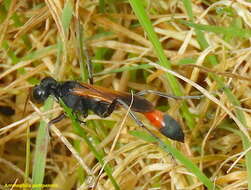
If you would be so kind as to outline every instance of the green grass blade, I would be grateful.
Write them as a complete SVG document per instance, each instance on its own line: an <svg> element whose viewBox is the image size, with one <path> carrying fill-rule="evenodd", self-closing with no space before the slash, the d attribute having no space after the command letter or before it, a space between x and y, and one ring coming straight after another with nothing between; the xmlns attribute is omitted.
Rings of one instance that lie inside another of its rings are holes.
<svg viewBox="0 0 251 190"><path fill-rule="evenodd" d="M226 86L220 77L212 73L209 73L209 76L215 80L216 80L218 87L218 88L223 89L231 103L236 106L240 106L240 103L237 98L233 95L230 89L226 87ZM203 50L209 46L204 35L200 29L196 28L195 29L195 30L197 37L198 42L201 44L201 47ZM189 17L192 22L193 20L192 8L190 0L183 0L184 5L187 11ZM235 110L238 119L241 121L244 126L246 126L246 123L244 115L242 111L238 109ZM215 56L208 56L211 65L215 65L218 64L217 60Z"/></svg>
<svg viewBox="0 0 251 190"><path fill-rule="evenodd" d="M29 183L28 178L29 178L30 168L30 162L31 164L30 159L31 159L30 144L30 129L28 126L26 133L26 137L27 141L26 144L26 153L25 168L25 174L24 183L27 184Z"/></svg>
<svg viewBox="0 0 251 190"><path fill-rule="evenodd" d="M129 131L129 135L130 133L131 135L141 139L147 142L151 143L156 142L156 139L152 136L147 133L148 132L143 131L133 130L134 131Z"/></svg>
<svg viewBox="0 0 251 190"><path fill-rule="evenodd" d="M8 56L11 60L13 64L15 64L19 62L19 58L18 58L15 53L11 48L10 50L9 44L10 43L6 40L2 42L2 47L6 52Z"/></svg>
<svg viewBox="0 0 251 190"><path fill-rule="evenodd" d="M149 18L142 3L142 1L138 0L129 0L130 3L140 23L143 27L147 34L147 35L153 46L154 51L156 54L159 60L160 65L161 65L166 68L170 69L171 68L171 64L169 60L165 57L164 51L156 33L154 31L153 27ZM167 79L171 89L174 94L178 96L182 96L183 94L181 90L178 82L175 77L167 73L165 75ZM185 119L187 124L189 128L193 128L195 125L195 119L193 115L189 112L187 105L184 101L181 107L182 114Z"/></svg>
<svg viewBox="0 0 251 190"><path fill-rule="evenodd" d="M149 18L148 17L144 7L142 4L142 1L138 0L129 0L130 3L140 23L143 27L147 33L148 37L151 42L156 53L160 61L159 63L164 67L169 69L171 68L171 64L169 60L166 57L163 50L162 45L161 45L156 33L154 31L153 27ZM178 83L172 75L168 74L166 74L166 76L169 82L173 92L177 95L181 95L181 93L180 88Z"/></svg>
<svg viewBox="0 0 251 190"><path fill-rule="evenodd" d="M213 79L216 80L218 87L224 91L228 98L231 103L236 106L240 106L240 102L238 100L232 93L230 89L226 87L226 86L222 80L221 78L216 75L211 73L211 74L208 75ZM195 30L197 37L198 42L200 43L201 47L203 50L208 47L208 44L205 37L201 30L197 27ZM247 152L246 157L246 163L248 170L247 169L248 175L248 189L251 190L251 154ZM190 0L183 0L183 2L187 12L191 22L193 19L192 5ZM236 112L237 117L243 125L247 127L247 126L243 111L239 109L235 109L235 114ZM215 56L208 56L211 65L215 65L218 64ZM248 141L247 137L244 138L242 138L243 144L245 149L247 149L251 145L245 142ZM245 35L249 34L249 32L248 31ZM245 135L241 132L242 135L244 136Z"/></svg>
<svg viewBox="0 0 251 190"><path fill-rule="evenodd" d="M164 142L161 140L155 137L154 137L148 133L141 131L131 131L130 134L148 142L155 142L159 144L159 145L165 152L173 154L171 155L182 164L199 179L209 190L215 190L217 189L208 177L190 160L183 154L177 149L172 146L168 141Z"/></svg>
<svg viewBox="0 0 251 190"><path fill-rule="evenodd" d="M244 150L243 152L250 148L251 147L251 143L249 139L241 132L238 130L234 129L230 127L222 126L224 127L220 127L226 130L230 131L238 135L242 138L242 142L243 144ZM245 163L247 168L248 180L247 178L248 182L248 189L250 190L251 185L251 181L250 178L251 180L250 172L249 172L251 169L251 158L250 160L251 156L251 151L248 151L245 156Z"/></svg>
<svg viewBox="0 0 251 190"><path fill-rule="evenodd" d="M209 190L214 190L219 189L215 187L215 186L211 181L196 165L184 155L178 150L172 146L171 145L170 143L159 141L159 144L161 148L167 152L171 153L175 158L176 159L181 162L184 166L198 178Z"/></svg>
<svg viewBox="0 0 251 190"><path fill-rule="evenodd" d="M47 124L45 121L41 121L39 127L37 134L35 150L33 166L32 177L32 183L33 185L37 185L40 187L35 187L32 189L40 190L38 189L42 189L41 183L42 184L43 184L43 180L44 178L46 161L47 149L49 140ZM47 99L44 105L44 111L47 111L51 109L53 104L53 97L52 99L51 97Z"/></svg>
<svg viewBox="0 0 251 190"><path fill-rule="evenodd" d="M81 21L78 21L77 26L77 37L78 45L77 43L78 48L79 60L81 76L82 81L86 81L85 82L88 80L88 74L87 67L85 67L84 62L84 52L82 51L86 51L87 52L86 48L82 47L84 46L83 32L83 28L80 22ZM87 54L86 52L86 56L88 56ZM86 60L88 59L87 57ZM86 63L87 65L87 60Z"/></svg>
<svg viewBox="0 0 251 190"><path fill-rule="evenodd" d="M26 61L38 59L43 57L57 50L57 45L50 45L52 46L48 46L44 48L39 49L28 54L22 58L21 59L20 61Z"/></svg>
<svg viewBox="0 0 251 190"><path fill-rule="evenodd" d="M99 0L99 12L104 13L105 13L105 0Z"/></svg>
<svg viewBox="0 0 251 190"><path fill-rule="evenodd" d="M220 34L228 36L231 38L234 37L246 38L250 38L251 36L251 30L244 29L233 26L226 27L216 26L209 25L197 24L193 22L188 21L180 20L181 23L194 28L198 30L199 30L216 33L216 34Z"/></svg>
<svg viewBox="0 0 251 190"><path fill-rule="evenodd" d="M113 73L117 73L122 72L135 70L144 69L148 69L153 68L153 66L146 64L140 64L142 65L132 66L124 66L117 69L112 69L114 70L104 72L96 73L95 72L95 76L104 75Z"/></svg>
<svg viewBox="0 0 251 190"><path fill-rule="evenodd" d="M60 103L62 106L64 110L67 115L68 116L69 116L72 121L73 129L75 133L82 137L96 158L99 162L104 168L104 170L111 181L115 189L118 190L120 189L118 184L114 178L113 178L112 174L112 170L111 166L107 163L104 163L103 158L103 157L98 151L92 143L88 137L86 131L82 128L77 120L77 116L73 113L71 109L68 107L61 101Z"/></svg>
<svg viewBox="0 0 251 190"><path fill-rule="evenodd" d="M62 24L65 34L66 34L69 29L70 24L73 14L73 8L70 0L68 0L63 9L62 16Z"/></svg>
<svg viewBox="0 0 251 190"><path fill-rule="evenodd" d="M250 190L251 188L251 151L248 151L245 156L245 163L247 168L248 180L247 178L248 182L248 189ZM245 151L251 147L251 143L249 139L244 135L242 133L242 139L244 150Z"/></svg>

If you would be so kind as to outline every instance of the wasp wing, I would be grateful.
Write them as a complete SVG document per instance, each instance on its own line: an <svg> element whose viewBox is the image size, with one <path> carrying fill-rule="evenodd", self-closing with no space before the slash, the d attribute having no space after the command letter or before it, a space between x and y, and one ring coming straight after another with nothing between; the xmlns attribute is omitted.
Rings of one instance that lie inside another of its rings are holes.
<svg viewBox="0 0 251 190"><path fill-rule="evenodd" d="M93 98L98 100L99 101L104 101L110 103L112 103L115 99L119 99L121 100L129 106L130 106L132 99L132 94L124 92L121 92L102 87L98 86L96 86L84 83L80 83L80 87L74 88L72 92L72 93L76 95L81 96L88 98ZM144 113L145 112L150 112L155 109L154 108L152 104L141 96L133 95L133 102L131 108L133 111L138 112Z"/></svg>

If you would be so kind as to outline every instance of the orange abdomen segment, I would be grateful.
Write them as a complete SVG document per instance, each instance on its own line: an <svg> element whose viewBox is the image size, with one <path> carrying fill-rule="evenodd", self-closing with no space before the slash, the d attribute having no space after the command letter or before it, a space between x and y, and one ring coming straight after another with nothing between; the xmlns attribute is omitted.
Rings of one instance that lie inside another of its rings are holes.
<svg viewBox="0 0 251 190"><path fill-rule="evenodd" d="M172 139L180 142L184 142L184 134L180 125L178 122L168 115L163 113L163 112L156 110L152 110L154 111L142 113L145 115L145 116L150 122L153 125L165 136Z"/></svg>
<svg viewBox="0 0 251 190"><path fill-rule="evenodd" d="M163 118L163 114L164 116L163 112L156 110L152 110L154 111L143 113L145 116L151 123L153 125L157 128L159 129L163 127L164 126L165 126L164 120Z"/></svg>

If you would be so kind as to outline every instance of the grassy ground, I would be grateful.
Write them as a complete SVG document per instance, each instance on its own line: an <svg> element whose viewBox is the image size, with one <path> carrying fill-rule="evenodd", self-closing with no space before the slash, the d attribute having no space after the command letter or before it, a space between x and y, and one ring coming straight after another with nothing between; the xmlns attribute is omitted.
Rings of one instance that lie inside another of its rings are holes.
<svg viewBox="0 0 251 190"><path fill-rule="evenodd" d="M155 189L222 189L226 190L251 189L251 154L250 150L251 104L251 67L250 58L251 16L250 12L251 4L247 1L220 1L162 0L144 1L140 0L118 1L54 1L2 0L0 4L0 106L11 106L16 112L11 117L0 112L0 180L1 188L25 189L25 185L32 184L41 188L46 185L52 189L124 189L128 190ZM205 95L201 99L184 101L162 98L152 94L144 96L159 109L175 118L181 125L185 134L185 143L180 143L169 140L154 129L142 115L137 114L142 121L159 139L152 138L144 129L140 129L132 119L128 118L126 109L118 109L109 117L102 119L92 113L86 118L86 125L79 124L67 108L56 103L51 96L42 106L29 101L24 112L25 103L31 88L46 76L51 76L59 80L69 80L88 81L88 73L85 66L88 61L88 54L93 65L95 84L105 87L128 92L150 89L176 95ZM47 124L51 118L58 116L62 109L70 116L48 129Z"/></svg>

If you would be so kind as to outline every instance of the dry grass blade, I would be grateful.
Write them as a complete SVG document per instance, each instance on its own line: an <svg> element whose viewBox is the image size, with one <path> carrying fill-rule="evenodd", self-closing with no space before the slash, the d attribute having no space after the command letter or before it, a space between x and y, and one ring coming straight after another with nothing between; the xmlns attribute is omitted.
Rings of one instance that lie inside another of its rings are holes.
<svg viewBox="0 0 251 190"><path fill-rule="evenodd" d="M208 98L221 107L236 123L243 132L247 137L249 140L250 138L250 136L248 131L243 125L231 111L223 104L209 92L205 89L194 82L171 70L169 70L154 63L150 63L150 65L152 65L159 69L160 69L177 77L183 80L197 89Z"/></svg>
<svg viewBox="0 0 251 190"><path fill-rule="evenodd" d="M221 72L217 70L211 69L198 65L190 64L186 64L188 65L184 65L184 67L196 67L202 71L203 72L207 72L216 73L216 74L231 78L233 78L241 80L245 80L251 82L251 78L249 77L242 76L240 75L227 72Z"/></svg>
<svg viewBox="0 0 251 190"><path fill-rule="evenodd" d="M251 3L243 0L233 1L207 1L175 0L143 1L139 0L119 1L80 1L4 0L0 4L0 107L13 109L12 115L4 111L0 111L0 145L1 159L0 188L5 188L5 184L14 189L19 185L30 185L35 182L33 176L39 175L39 185L48 184L52 189L54 185L61 189L141 189L185 189L196 190L217 188L227 190L238 189L251 189L251 154L250 150L251 120L251 31ZM72 80L85 80L85 62L92 62L95 85L111 89L137 93L139 91L162 92L142 95L158 109L177 120L185 134L185 144L169 141L152 126L142 113L134 113L150 131L170 147L169 152L179 152L174 157L166 153L167 149L163 148L136 124L128 115L128 110L119 107L108 117L102 118L90 111L88 117L83 119L80 113L79 118L87 123L80 125L80 135L68 117L50 127L53 135L47 147L45 135L38 144L36 140L41 134L38 128L40 122L46 127L50 117L55 118L64 110L60 104L49 98L54 107L43 113L37 105L29 103L24 114L23 110L26 98L31 92L31 88L39 84L44 77L51 76L59 81ZM163 94L176 94L178 87L182 95L189 97L203 94L201 99L180 99L166 98ZM164 77L167 72L175 77L174 85ZM140 14L134 9L136 4L144 10ZM166 61L170 70L158 65ZM42 155L43 161L36 155ZM79 53L83 48L86 53ZM81 136L84 130L85 137Z"/></svg>

